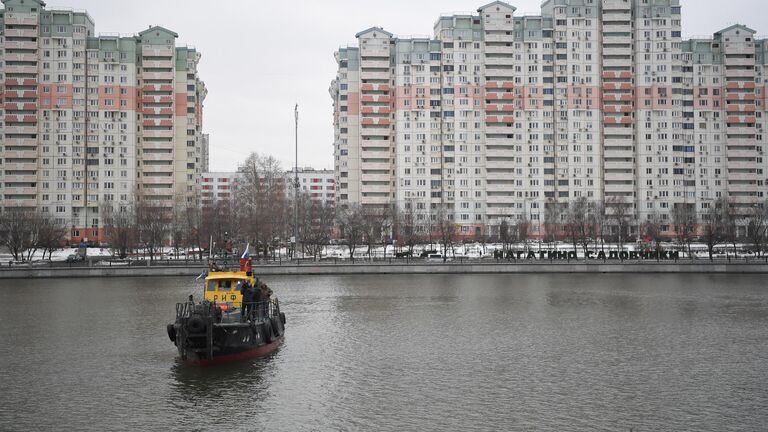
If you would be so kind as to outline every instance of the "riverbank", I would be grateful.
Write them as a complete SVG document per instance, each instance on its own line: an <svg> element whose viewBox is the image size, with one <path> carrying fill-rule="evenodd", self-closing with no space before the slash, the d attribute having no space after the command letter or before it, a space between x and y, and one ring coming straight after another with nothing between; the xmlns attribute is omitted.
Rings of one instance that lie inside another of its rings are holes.
<svg viewBox="0 0 768 432"><path fill-rule="evenodd" d="M723 262L649 262L645 261L631 262L556 262L536 262L502 263L495 262L441 263L414 262L408 263L373 263L365 262L351 263L259 265L254 267L255 274L266 276L285 275L353 275L376 274L519 274L542 273L674 273L701 274L768 274L768 267L765 263ZM129 277L198 276L201 271L201 266L126 266L104 267L43 267L3 268L0 272L0 279L110 277Z"/></svg>

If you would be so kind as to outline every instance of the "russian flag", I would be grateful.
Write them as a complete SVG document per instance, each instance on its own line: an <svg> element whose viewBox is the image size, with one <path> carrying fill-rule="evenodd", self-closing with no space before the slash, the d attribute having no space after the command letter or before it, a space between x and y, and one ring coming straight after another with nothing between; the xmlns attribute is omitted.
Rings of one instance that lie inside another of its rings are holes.
<svg viewBox="0 0 768 432"><path fill-rule="evenodd" d="M241 257L241 259L248 259L250 254L249 253L249 248L250 244L248 243Z"/></svg>

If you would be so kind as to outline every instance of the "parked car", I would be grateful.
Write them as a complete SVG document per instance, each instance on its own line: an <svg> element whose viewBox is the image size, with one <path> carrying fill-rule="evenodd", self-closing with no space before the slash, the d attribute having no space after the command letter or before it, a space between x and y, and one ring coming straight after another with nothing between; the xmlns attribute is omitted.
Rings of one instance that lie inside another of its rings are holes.
<svg viewBox="0 0 768 432"><path fill-rule="evenodd" d="M82 255L76 254L71 254L66 258L66 262L69 263L73 263L77 262L84 261L84 257Z"/></svg>

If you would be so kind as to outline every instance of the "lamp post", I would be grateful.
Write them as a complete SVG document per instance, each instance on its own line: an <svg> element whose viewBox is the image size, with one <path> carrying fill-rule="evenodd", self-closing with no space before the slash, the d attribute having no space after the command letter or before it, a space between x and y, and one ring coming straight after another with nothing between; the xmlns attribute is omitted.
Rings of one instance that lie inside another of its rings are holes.
<svg viewBox="0 0 768 432"><path fill-rule="evenodd" d="M300 185L298 175L298 118L299 120L298 103L295 106L295 155L294 178L294 218L293 237L294 243L293 247L294 251L294 256L297 256L298 238L298 213L299 191Z"/></svg>

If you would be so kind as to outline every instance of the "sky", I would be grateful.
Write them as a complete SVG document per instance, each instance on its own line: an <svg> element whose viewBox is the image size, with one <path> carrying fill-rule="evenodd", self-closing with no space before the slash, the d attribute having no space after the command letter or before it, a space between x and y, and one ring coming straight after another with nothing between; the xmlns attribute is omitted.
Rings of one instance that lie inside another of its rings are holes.
<svg viewBox="0 0 768 432"><path fill-rule="evenodd" d="M153 25L160 25L180 34L176 44L194 46L202 53L199 72L209 91L204 107L204 132L210 134L210 171L234 171L250 152L275 156L287 170L294 165L294 104L299 104L299 150L298 163L300 167L333 168L333 150L332 101L327 90L337 71L333 53L340 47L356 44L355 33L373 26L380 26L398 36L432 36L432 27L441 14L474 11L491 0L389 0L376 3L364 0L299 0L289 1L239 0L216 1L184 0L59 0L47 3L49 8L64 7L87 10L96 23L96 32L134 34ZM683 37L709 35L734 23L744 24L757 31L757 35L768 35L768 0L682 0ZM517 9L516 16L540 14L540 0L509 0Z"/></svg>

